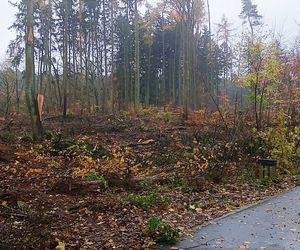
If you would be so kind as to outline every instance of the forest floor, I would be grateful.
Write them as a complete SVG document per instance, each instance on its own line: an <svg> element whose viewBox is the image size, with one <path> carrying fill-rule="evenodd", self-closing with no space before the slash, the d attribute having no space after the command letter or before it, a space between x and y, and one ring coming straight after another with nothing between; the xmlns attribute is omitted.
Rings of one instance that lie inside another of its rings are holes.
<svg viewBox="0 0 300 250"><path fill-rule="evenodd" d="M298 182L297 177L291 176L271 181L263 179L253 180L249 172L245 171L235 162L214 164L214 168L208 171L215 153L211 157L196 150L200 141L208 137L213 139L210 145L226 144L226 130L215 125L184 123L178 113L159 112L155 111L135 117L127 115L70 117L64 122L58 117L51 117L44 122L47 132L47 139L40 142L32 142L28 133L29 125L24 117L16 115L0 122L0 161L0 249L143 249L156 248L161 242L177 240L177 231L181 237L192 234L197 226L237 209L282 192L296 186ZM150 221L164 221L158 232L153 229ZM227 164L229 168L222 168Z"/></svg>

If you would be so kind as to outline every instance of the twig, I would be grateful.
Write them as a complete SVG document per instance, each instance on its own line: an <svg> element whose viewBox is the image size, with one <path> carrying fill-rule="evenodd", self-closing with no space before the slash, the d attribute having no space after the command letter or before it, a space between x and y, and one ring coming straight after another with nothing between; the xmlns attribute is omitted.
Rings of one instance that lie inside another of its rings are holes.
<svg viewBox="0 0 300 250"><path fill-rule="evenodd" d="M8 213L0 212L0 215L4 215L9 216L19 217L23 218L29 216L27 214L23 214L13 213Z"/></svg>
<svg viewBox="0 0 300 250"><path fill-rule="evenodd" d="M212 239L208 241L207 241L204 243L199 244L191 247L183 248L186 250L195 249L199 249L199 247L204 246L208 246L208 243L213 241L216 239Z"/></svg>
<svg viewBox="0 0 300 250"><path fill-rule="evenodd" d="M131 147L140 146L144 146L155 143L155 140L150 139L150 140L145 141L136 143L132 143L125 145L121 146L124 147Z"/></svg>
<svg viewBox="0 0 300 250"><path fill-rule="evenodd" d="M220 114L221 119L225 126L227 132L231 140L233 140L233 136L226 121L222 111L218 103L215 99L209 87L208 88L208 83L202 76L203 83L204 81L204 86L210 97L215 105L217 109L219 114Z"/></svg>
<svg viewBox="0 0 300 250"><path fill-rule="evenodd" d="M64 117L61 115L57 115L59 116L51 116L43 118L44 121L50 120L61 119Z"/></svg>
<svg viewBox="0 0 300 250"><path fill-rule="evenodd" d="M185 130L188 128L184 126L176 126L178 127L167 128L166 130L168 131L181 130Z"/></svg>

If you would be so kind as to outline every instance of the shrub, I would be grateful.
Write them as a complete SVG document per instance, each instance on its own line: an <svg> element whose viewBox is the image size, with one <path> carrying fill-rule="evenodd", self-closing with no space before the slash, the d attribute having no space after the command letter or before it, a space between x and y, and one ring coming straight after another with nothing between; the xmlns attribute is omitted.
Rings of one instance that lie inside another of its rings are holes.
<svg viewBox="0 0 300 250"><path fill-rule="evenodd" d="M292 157L297 155L297 146L299 138L300 132L299 128L295 128L293 131L289 131L289 129L286 124L285 120L286 116L283 112L279 112L276 118L276 123L274 127L270 128L263 132L258 133L268 146L268 156L278 161L278 166L283 170L289 172L293 170Z"/></svg>
<svg viewBox="0 0 300 250"><path fill-rule="evenodd" d="M179 231L173 227L170 223L163 221L159 220L157 217L153 216L150 220L148 226L146 230L146 233L154 239L156 243L159 243L172 244L176 243L179 239L180 238Z"/></svg>
<svg viewBox="0 0 300 250"><path fill-rule="evenodd" d="M20 138L20 142L25 143L32 143L34 141L32 135L27 133L26 133Z"/></svg>
<svg viewBox="0 0 300 250"><path fill-rule="evenodd" d="M253 184L260 186L266 186L270 185L274 183L278 183L280 182L280 178L278 175L270 176L266 178L258 178L254 170L254 169L249 168L242 171L241 175L241 179L244 183L248 183Z"/></svg>
<svg viewBox="0 0 300 250"><path fill-rule="evenodd" d="M252 183L254 182L256 178L255 173L253 170L254 169L246 169L242 171L241 176L241 180L246 183Z"/></svg>

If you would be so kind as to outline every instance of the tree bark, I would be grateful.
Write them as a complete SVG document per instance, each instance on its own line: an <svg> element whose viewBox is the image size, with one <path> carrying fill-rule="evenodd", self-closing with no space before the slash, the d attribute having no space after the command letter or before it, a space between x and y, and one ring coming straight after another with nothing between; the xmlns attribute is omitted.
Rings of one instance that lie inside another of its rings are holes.
<svg viewBox="0 0 300 250"><path fill-rule="evenodd" d="M134 96L134 111L137 112L139 108L140 92L140 51L139 32L139 25L138 23L139 17L137 4L137 0L135 0L135 19L134 23L135 27L135 77Z"/></svg>
<svg viewBox="0 0 300 250"><path fill-rule="evenodd" d="M28 109L31 121L33 138L38 139L42 138L43 134L43 129L42 124L40 118L38 114L37 100L34 91L34 41L33 22L34 24L33 15L33 6L34 8L33 0L28 0L27 3L26 29L25 54L26 52L25 65L25 70L26 68L25 77L25 87L27 107Z"/></svg>

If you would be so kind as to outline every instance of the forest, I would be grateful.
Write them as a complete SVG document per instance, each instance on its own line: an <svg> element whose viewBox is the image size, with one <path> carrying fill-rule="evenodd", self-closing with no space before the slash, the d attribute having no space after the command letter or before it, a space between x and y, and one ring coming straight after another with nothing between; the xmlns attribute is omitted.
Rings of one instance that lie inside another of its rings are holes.
<svg viewBox="0 0 300 250"><path fill-rule="evenodd" d="M251 0L241 0L240 18L244 24L239 28L225 16L216 24L211 21L210 0L159 0L155 1L127 0L9 0L15 11L15 19L10 28L15 31L15 39L10 41L6 58L0 65L0 249L158 249L163 245L173 245L181 239L194 233L195 227L255 202L293 188L300 184L300 40L287 44L282 35L267 27L257 5Z"/></svg>

